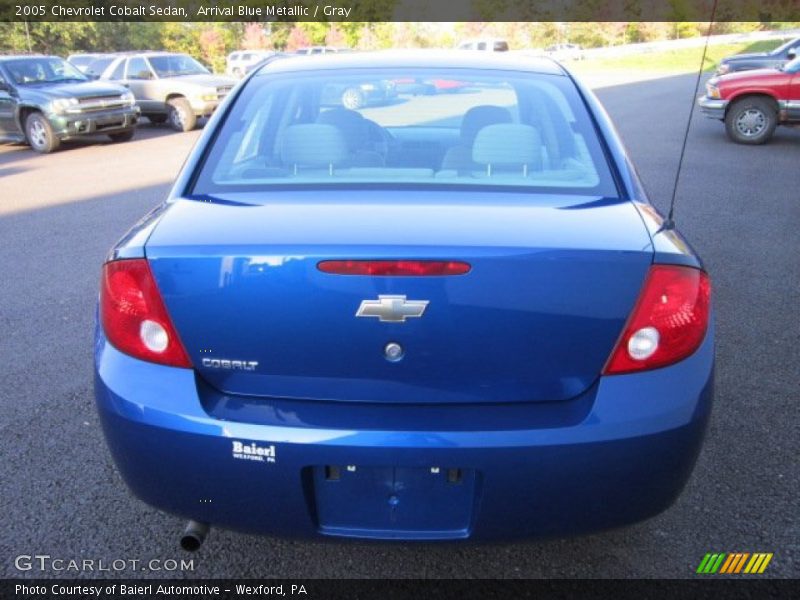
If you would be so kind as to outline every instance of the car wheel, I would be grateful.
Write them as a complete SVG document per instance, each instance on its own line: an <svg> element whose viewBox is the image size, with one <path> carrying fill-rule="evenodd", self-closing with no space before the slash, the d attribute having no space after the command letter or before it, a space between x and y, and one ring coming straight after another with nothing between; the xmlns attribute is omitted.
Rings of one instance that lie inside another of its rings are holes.
<svg viewBox="0 0 800 600"><path fill-rule="evenodd" d="M54 151L59 147L60 142L48 120L40 112L33 112L27 116L25 123L25 129L27 140L32 149L37 152L43 154L49 153Z"/></svg>
<svg viewBox="0 0 800 600"><path fill-rule="evenodd" d="M113 143L120 143L130 141L134 136L135 130L131 129L130 130L118 133L113 134L109 134L109 137Z"/></svg>
<svg viewBox="0 0 800 600"><path fill-rule="evenodd" d="M149 114L145 115L152 124L162 124L166 122L168 115L164 114Z"/></svg>
<svg viewBox="0 0 800 600"><path fill-rule="evenodd" d="M356 88L348 88L343 92L341 100L343 106L348 109L352 110L356 110L362 107L364 103L364 97L360 90Z"/></svg>
<svg viewBox="0 0 800 600"><path fill-rule="evenodd" d="M192 130L196 125L197 119L187 99L182 97L177 97L168 101L168 114L167 116L170 127L176 131L183 132Z"/></svg>
<svg viewBox="0 0 800 600"><path fill-rule="evenodd" d="M763 144L771 138L777 125L777 112L774 102L765 98L757 97L750 97L736 101L729 109L725 117L726 130L730 138L739 144Z"/></svg>

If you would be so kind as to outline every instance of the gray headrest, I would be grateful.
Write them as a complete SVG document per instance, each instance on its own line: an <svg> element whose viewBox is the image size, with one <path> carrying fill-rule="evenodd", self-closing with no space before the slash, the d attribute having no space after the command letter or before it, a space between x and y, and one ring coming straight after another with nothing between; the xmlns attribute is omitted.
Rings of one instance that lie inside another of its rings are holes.
<svg viewBox="0 0 800 600"><path fill-rule="evenodd" d="M541 163L542 151L542 142L538 130L532 126L519 124L498 124L486 126L479 131L474 143L472 153L473 161L480 164L501 167L510 167L527 165L532 167Z"/></svg>
<svg viewBox="0 0 800 600"><path fill-rule="evenodd" d="M348 149L344 136L338 128L332 125L324 124L301 124L288 127L283 135L280 150L282 160L286 166L320 167L334 166L345 161L348 156Z"/></svg>
<svg viewBox="0 0 800 600"><path fill-rule="evenodd" d="M363 148L368 141L369 132L367 122L361 114L355 111L339 107L337 107L320 113L317 119L317 123L322 124L334 125L342 132L351 152Z"/></svg>
<svg viewBox="0 0 800 600"><path fill-rule="evenodd" d="M466 145L471 145L474 141L479 131L488 125L506 123L512 123L512 118L510 112L506 109L498 106L490 105L480 105L471 108L465 113L462 120L460 132L462 143Z"/></svg>

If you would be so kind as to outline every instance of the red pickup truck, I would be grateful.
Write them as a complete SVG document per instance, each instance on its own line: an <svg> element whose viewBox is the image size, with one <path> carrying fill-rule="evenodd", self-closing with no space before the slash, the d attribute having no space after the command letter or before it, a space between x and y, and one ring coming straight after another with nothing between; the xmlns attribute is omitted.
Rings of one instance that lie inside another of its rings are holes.
<svg viewBox="0 0 800 600"><path fill-rule="evenodd" d="M800 58L796 58L779 69L760 69L733 73L711 78L706 85L706 95L698 99L699 107L706 116L724 121L728 135L736 142L744 144L763 144L771 138L778 124L800 126Z"/></svg>

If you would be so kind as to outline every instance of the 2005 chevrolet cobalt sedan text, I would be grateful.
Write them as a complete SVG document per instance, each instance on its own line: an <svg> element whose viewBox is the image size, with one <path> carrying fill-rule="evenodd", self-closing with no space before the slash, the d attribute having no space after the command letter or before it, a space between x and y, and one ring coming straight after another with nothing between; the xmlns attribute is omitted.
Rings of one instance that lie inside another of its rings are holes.
<svg viewBox="0 0 800 600"><path fill-rule="evenodd" d="M115 247L103 267L95 345L97 406L114 460L134 494L154 506L191 520L184 547L198 547L208 524L262 534L419 540L488 539L567 535L627 524L658 514L673 502L689 477L701 444L712 401L714 353L709 280L698 257L649 204L609 119L593 95L554 62L466 53L405 52L274 60L242 82L214 115L166 201L131 230ZM464 82L453 94L399 95L380 105L348 110L326 89L402 79Z"/></svg>

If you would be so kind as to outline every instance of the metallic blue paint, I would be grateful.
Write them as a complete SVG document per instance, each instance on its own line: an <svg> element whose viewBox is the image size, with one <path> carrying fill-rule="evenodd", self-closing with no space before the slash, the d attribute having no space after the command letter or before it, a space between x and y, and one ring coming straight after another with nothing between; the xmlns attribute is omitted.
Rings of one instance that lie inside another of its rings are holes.
<svg viewBox="0 0 800 600"><path fill-rule="evenodd" d="M581 201L577 198L469 191L452 197L435 192L383 192L377 202L373 192L327 192L323 203L316 192L283 193L265 206L242 207L182 200L172 204L147 242L147 255L171 317L199 374L225 392L287 398L411 403L556 401L579 396L597 379L634 304L653 255L650 240L631 202L596 205L580 210L560 210ZM330 275L316 269L320 259L460 259L472 264L469 274L455 277L374 277ZM353 318L360 302L384 293L431 301L423 318L395 324ZM203 367L203 357L259 361L256 371L228 371ZM406 348L406 356L397 365L386 361L381 350L392 340Z"/></svg>
<svg viewBox="0 0 800 600"><path fill-rule="evenodd" d="M164 205L137 224L110 254L109 259L147 257L177 328L197 369L179 369L140 361L115 350L98 326L95 339L95 398L109 447L126 482L140 499L176 515L242 531L293 537L325 536L417 540L486 540L568 535L629 524L656 514L671 505L690 475L701 444L713 397L714 321L698 351L670 367L634 374L600 377L601 369L634 303L648 266L654 262L702 266L690 247L676 231L659 231L662 219L649 202L611 122L591 92L575 82L593 119L619 189L619 198L540 196L484 190L377 190L271 192L268 200L236 193L214 202L183 199L204 154L238 94L258 76L258 71L243 81L213 116ZM319 258L395 258L466 259L474 267L467 276L438 278L378 278L326 275L315 269ZM432 301L428 313L401 326L353 318L359 301L383 293L402 293ZM230 359L259 360L265 370L259 374L214 372L202 366L202 358L215 353ZM274 449L274 462L233 458L234 441ZM400 341L407 351L403 361L391 365L380 356L386 341ZM523 69L523 63L504 58L497 68ZM539 65L541 72L569 74L556 67Z"/></svg>
<svg viewBox="0 0 800 600"><path fill-rule="evenodd" d="M574 534L628 524L657 514L673 503L689 476L703 437L713 393L713 325L699 351L676 365L640 374L603 377L582 396L568 402L465 405L344 405L339 402L272 400L222 394L200 381L192 370L165 367L130 358L113 348L97 331L95 397L112 454L126 482L137 496L156 507L181 516L237 530L293 537L324 535L413 539L507 539ZM425 497L407 498L389 474L392 467L429 471L431 467L471 469L477 477L468 522L437 526ZM349 494L345 506L324 506L325 518L338 511L350 528L325 526L316 501L320 486L341 484L315 477L315 469L327 465L348 466L378 470L383 476L375 481L386 504L371 496ZM389 515L391 495L399 495L398 511L419 529L361 529L352 525L353 516L383 507ZM275 464L232 459L232 440L276 445Z"/></svg>

